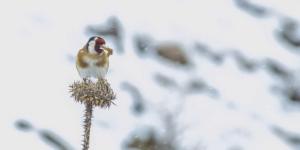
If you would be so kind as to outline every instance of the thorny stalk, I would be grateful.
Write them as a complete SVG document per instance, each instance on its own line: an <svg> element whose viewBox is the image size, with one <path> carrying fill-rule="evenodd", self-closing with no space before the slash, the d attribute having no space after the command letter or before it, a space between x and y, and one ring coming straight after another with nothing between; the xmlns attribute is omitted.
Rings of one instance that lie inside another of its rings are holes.
<svg viewBox="0 0 300 150"><path fill-rule="evenodd" d="M84 135L83 144L83 150L88 150L89 148L89 143L90 135L91 125L93 114L92 115L93 111L93 105L90 103L86 103L85 106L84 122L84 133L83 137Z"/></svg>
<svg viewBox="0 0 300 150"><path fill-rule="evenodd" d="M91 128L93 108L96 107L105 108L109 108L113 103L114 105L113 101L116 97L116 96L110 86L106 79L100 79L95 83L90 80L79 81L75 82L71 85L70 84L70 89L71 97L74 97L75 101L78 102L83 103L85 106L84 121L84 133L83 138L84 136L83 143L83 150L88 150L89 148L89 144Z"/></svg>

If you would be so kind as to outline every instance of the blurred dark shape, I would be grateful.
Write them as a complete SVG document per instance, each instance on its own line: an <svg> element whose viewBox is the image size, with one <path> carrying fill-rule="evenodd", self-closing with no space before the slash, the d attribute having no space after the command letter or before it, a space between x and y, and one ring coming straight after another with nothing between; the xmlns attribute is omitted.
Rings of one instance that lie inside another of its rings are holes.
<svg viewBox="0 0 300 150"><path fill-rule="evenodd" d="M58 150L74 150L68 146L69 144L63 140L63 139L51 132L46 130L42 130L38 131L39 130L33 130L34 128L31 123L25 120L17 120L15 123L15 124L17 128L23 131L35 131L41 138L43 140L50 145L54 147Z"/></svg>
<svg viewBox="0 0 300 150"><path fill-rule="evenodd" d="M207 85L204 81L200 79L197 80L193 79L195 80L191 80L188 84L188 88L190 92L190 90L193 91L201 91L206 90L208 86Z"/></svg>
<svg viewBox="0 0 300 150"><path fill-rule="evenodd" d="M285 92L289 100L293 101L294 102L300 102L300 88L294 87L290 87L286 89L286 92Z"/></svg>
<svg viewBox="0 0 300 150"><path fill-rule="evenodd" d="M162 141L158 139L158 136L156 132L152 129L145 133L147 135L139 135L139 132L135 133L130 137L128 142L125 144L126 148L126 149L131 150L131 149L136 150L169 150L167 149L161 149L161 143Z"/></svg>
<svg viewBox="0 0 300 150"><path fill-rule="evenodd" d="M127 82L123 82L121 85L123 89L127 90L132 96L133 100L133 107L132 109L134 113L138 115L143 113L145 110L144 101L145 103L145 101L142 95L138 89L138 88L131 84Z"/></svg>
<svg viewBox="0 0 300 150"><path fill-rule="evenodd" d="M256 71L258 69L259 65L255 60L251 60L248 58L247 58L238 51L234 51L233 50L232 55L236 61L238 65L242 70L250 72Z"/></svg>
<svg viewBox="0 0 300 150"><path fill-rule="evenodd" d="M176 121L178 120L176 120L178 116L182 111L182 107L175 111L177 112L170 113L172 112L161 112L162 121L164 125L164 130L163 134L161 138L162 138L161 142L163 142L161 146L162 148L160 149L173 150L178 150L182 149L180 147L181 142L180 144L177 138L181 136L180 135L182 131L179 131L178 123Z"/></svg>
<svg viewBox="0 0 300 150"><path fill-rule="evenodd" d="M166 87L170 88L172 87L176 87L178 86L176 82L177 81L175 81L172 79L171 78L159 73L158 73L154 75L154 77L157 82L158 83L163 86Z"/></svg>
<svg viewBox="0 0 300 150"><path fill-rule="evenodd" d="M217 64L222 64L224 60L225 55L223 54L212 54L211 56L211 60Z"/></svg>
<svg viewBox="0 0 300 150"><path fill-rule="evenodd" d="M284 42L295 48L299 48L300 46L300 31L299 25L295 20L289 19L285 19L282 24L281 27L280 31L277 32L277 36Z"/></svg>
<svg viewBox="0 0 300 150"><path fill-rule="evenodd" d="M17 120L15 123L16 127L21 130L24 131L30 131L34 129L33 127L28 121L24 120Z"/></svg>
<svg viewBox="0 0 300 150"><path fill-rule="evenodd" d="M241 9L245 11L254 16L259 17L265 17L269 15L270 15L270 11L265 8L256 4L250 3L249 1L245 0L234 0L235 4Z"/></svg>
<svg viewBox="0 0 300 150"><path fill-rule="evenodd" d="M211 52L210 48L206 45L202 43L198 42L195 44L195 47L197 50L198 51L202 54L207 55L205 54L211 53Z"/></svg>
<svg viewBox="0 0 300 150"><path fill-rule="evenodd" d="M264 62L264 64L266 68L269 71L274 75L283 79L289 79L291 75L290 71L285 67L281 64L275 61L276 60L266 59Z"/></svg>
<svg viewBox="0 0 300 150"><path fill-rule="evenodd" d="M50 145L54 147L56 148L54 149L61 150L70 150L72 149L68 147L70 146L67 146L66 142L64 141L59 137L53 133L49 131L45 130L40 130L42 131L38 131L38 133L42 140L43 140Z"/></svg>
<svg viewBox="0 0 300 150"><path fill-rule="evenodd" d="M300 134L292 133L281 128L280 127L272 126L271 129L277 136L281 138L285 141L292 145L293 146L297 149L299 149L300 147Z"/></svg>
<svg viewBox="0 0 300 150"><path fill-rule="evenodd" d="M190 64L190 62L184 50L179 44L175 43L167 42L163 42L165 43L161 43L156 46L155 45L155 49L158 55L163 58L170 61L171 62L178 64L183 65L185 66Z"/></svg>
<svg viewBox="0 0 300 150"><path fill-rule="evenodd" d="M160 131L149 127L145 128L144 127L142 131L137 131L132 135L131 135L129 139L126 143L126 147L130 150L177 150L181 150L180 146L178 142L176 142L176 138L178 138L177 125L175 121L175 115L178 115L176 114L171 114L163 112L161 115L164 126L163 127L163 132L161 133L157 132Z"/></svg>
<svg viewBox="0 0 300 150"><path fill-rule="evenodd" d="M122 25L117 17L110 17L105 24L106 25L91 25L86 28L87 33L94 36L96 35L97 36L111 37L116 47L117 52L122 53L124 52L123 34L123 32Z"/></svg>
<svg viewBox="0 0 300 150"><path fill-rule="evenodd" d="M210 48L203 44L198 42L199 43L196 43L195 47L198 52L203 56L205 56L215 63L218 64L222 64L224 60L225 56L225 54L223 53L217 53L213 52Z"/></svg>
<svg viewBox="0 0 300 150"><path fill-rule="evenodd" d="M215 60L211 58L215 58L216 63L217 62L223 62L226 58L226 57L234 59L239 67L241 69L245 71L252 72L256 71L259 69L263 69L267 70L270 74L278 77L282 79L283 80L288 81L291 79L292 73L289 69L278 62L278 61L271 59L268 58L262 61L253 60L247 57L238 51L237 50L233 50L225 52L220 52L218 53L214 52L205 45L197 42L195 47L200 54L205 57L209 58L211 60Z"/></svg>
<svg viewBox="0 0 300 150"><path fill-rule="evenodd" d="M219 92L215 89L208 85L207 84L206 82L201 79L193 79L189 81L186 88L186 92L191 93L197 93L202 92L207 93L212 96L216 97L219 96Z"/></svg>
<svg viewBox="0 0 300 150"><path fill-rule="evenodd" d="M184 106L184 101L182 101L174 111L166 111L166 109L160 107L154 110L158 111L159 119L161 119L162 126L159 126L162 128L145 127L138 129L140 130L135 130L129 137L125 143L125 146L127 150L177 150L188 149L186 148L182 148L181 142L180 144L180 139L182 136L184 129L179 127L179 124L177 119L179 115L182 111ZM196 145L197 147L202 146L200 145Z"/></svg>
<svg viewBox="0 0 300 150"><path fill-rule="evenodd" d="M133 40L134 42L135 49L136 49L138 53L142 55L143 54L147 53L147 48L149 48L152 44L153 46L153 40L151 38L146 35L136 35Z"/></svg>

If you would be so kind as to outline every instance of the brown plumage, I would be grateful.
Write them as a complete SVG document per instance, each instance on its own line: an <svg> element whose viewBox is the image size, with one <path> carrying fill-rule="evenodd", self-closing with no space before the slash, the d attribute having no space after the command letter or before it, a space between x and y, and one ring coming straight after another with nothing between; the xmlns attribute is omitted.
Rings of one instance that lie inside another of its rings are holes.
<svg viewBox="0 0 300 150"><path fill-rule="evenodd" d="M76 64L76 66L80 76L83 78L88 78L92 77L99 78L104 78L107 72L109 65L109 56L112 55L113 50L109 48L104 46L104 44L98 45L97 46L97 41L101 37L95 37L94 39L90 39L86 45L81 49L79 51L77 55ZM98 51L94 49L99 48Z"/></svg>

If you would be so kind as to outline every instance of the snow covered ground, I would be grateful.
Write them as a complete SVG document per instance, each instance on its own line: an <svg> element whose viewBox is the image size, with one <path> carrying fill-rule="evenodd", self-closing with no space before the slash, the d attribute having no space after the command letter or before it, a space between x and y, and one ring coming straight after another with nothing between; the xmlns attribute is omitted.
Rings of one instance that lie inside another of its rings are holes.
<svg viewBox="0 0 300 150"><path fill-rule="evenodd" d="M276 15L270 17L260 18L254 16L237 7L235 1L221 0L206 1L202 0L169 0L161 1L157 0L147 1L130 0L126 1L116 0L59 1L55 0L44 1L34 0L12 0L10 1L0 1L0 14L1 22L0 35L1 47L0 64L2 74L0 80L0 145L1 149L16 150L20 149L49 150L54 148L47 144L34 132L22 132L16 128L15 122L20 119L28 120L38 130L46 129L54 132L70 144L73 149L80 149L83 131L82 126L83 106L73 101L68 92L68 87L74 80L80 80L73 61L78 49L84 45L88 38L85 30L87 26L104 23L110 16L116 16L122 24L124 32L124 53L116 53L112 56L108 79L117 94L116 106L112 106L109 110L95 109L91 139L91 149L100 149L113 150L124 149L124 143L132 132L144 126L152 126L161 130L161 134L166 133L160 112L177 113L177 109L182 109L179 114L175 116L175 121L182 132L176 137L178 142L184 149L227 150L287 150L300 149L300 144L291 143L283 137L293 135L300 138L300 104L290 102L273 86L284 87L283 82L262 68L250 73L242 70L233 59L227 58L222 65L214 64L196 52L194 45L196 41L203 43L218 53L236 50L249 58L259 62L267 58L276 60L293 71L296 80L300 65L299 48L291 48L279 42L275 35L280 28L282 16L288 16L296 20L300 20L299 10L300 2L291 0L285 1L272 0L252 1L268 8ZM175 41L181 43L193 64L191 69L182 68L158 59L153 55L142 57L136 54L133 39L136 34L146 34L154 38L157 43L165 41ZM146 112L139 116L132 114L132 96L121 86L125 81L137 87L146 101ZM205 93L197 92L189 93L184 91L185 85L192 79L201 79L219 92L217 97ZM157 72L170 77L178 83L179 87L173 88L166 88L158 84L153 77ZM113 42L108 39L108 45L115 49Z"/></svg>

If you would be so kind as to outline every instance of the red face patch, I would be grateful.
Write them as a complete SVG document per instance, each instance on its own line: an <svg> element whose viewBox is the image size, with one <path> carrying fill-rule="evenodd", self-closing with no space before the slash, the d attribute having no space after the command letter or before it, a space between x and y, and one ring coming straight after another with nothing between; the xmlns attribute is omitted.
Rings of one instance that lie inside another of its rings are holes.
<svg viewBox="0 0 300 150"><path fill-rule="evenodd" d="M96 39L96 45L104 45L106 43L104 39L99 37Z"/></svg>

